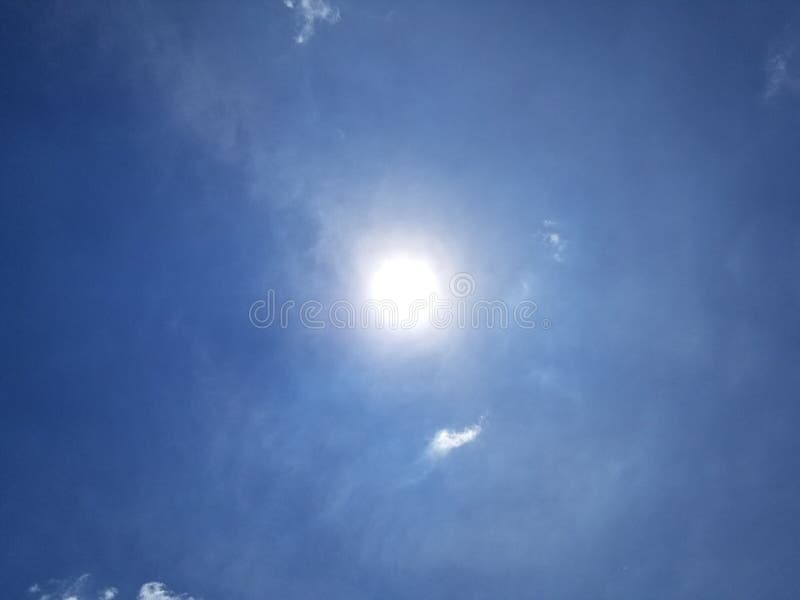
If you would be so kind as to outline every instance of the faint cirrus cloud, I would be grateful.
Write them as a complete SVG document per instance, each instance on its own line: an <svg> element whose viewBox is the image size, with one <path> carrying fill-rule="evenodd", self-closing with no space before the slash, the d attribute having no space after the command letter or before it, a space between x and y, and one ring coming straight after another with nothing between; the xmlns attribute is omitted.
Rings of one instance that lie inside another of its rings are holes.
<svg viewBox="0 0 800 600"><path fill-rule="evenodd" d="M769 54L766 67L767 79L765 94L765 98L769 99L776 96L785 90L795 92L800 91L800 75L797 68L795 55L797 47L794 43L784 42L775 47Z"/></svg>
<svg viewBox="0 0 800 600"><path fill-rule="evenodd" d="M797 52L800 48L800 28L796 19L786 25L782 33L773 40L769 47L764 68L766 77L764 92L764 99L769 100L785 92L800 94L800 56Z"/></svg>
<svg viewBox="0 0 800 600"><path fill-rule="evenodd" d="M285 6L296 13L300 20L300 28L295 38L295 42L302 45L308 41L313 35L318 22L325 22L329 24L335 24L341 20L341 15L339 9L334 7L325 0L283 0Z"/></svg>

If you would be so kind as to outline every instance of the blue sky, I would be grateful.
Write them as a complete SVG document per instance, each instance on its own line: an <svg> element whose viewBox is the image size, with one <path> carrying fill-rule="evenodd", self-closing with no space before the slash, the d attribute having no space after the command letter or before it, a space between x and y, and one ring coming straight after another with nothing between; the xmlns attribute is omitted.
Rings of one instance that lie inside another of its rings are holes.
<svg viewBox="0 0 800 600"><path fill-rule="evenodd" d="M794 598L800 585L798 400L800 347L800 14L794 2L406 2L315 0L232 2L76 2L4 3L0 10L2 170L0 444L0 580L4 598L63 600L515 598L558 599ZM469 273L478 298L536 302L539 327L400 332L360 329L254 328L247 311L271 289L283 300L359 300L377 265L399 253L426 260L444 289L451 274Z"/></svg>

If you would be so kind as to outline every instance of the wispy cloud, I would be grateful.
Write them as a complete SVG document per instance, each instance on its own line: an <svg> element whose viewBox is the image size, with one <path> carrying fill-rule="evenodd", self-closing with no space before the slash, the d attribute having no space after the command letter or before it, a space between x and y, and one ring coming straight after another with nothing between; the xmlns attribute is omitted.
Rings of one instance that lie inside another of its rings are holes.
<svg viewBox="0 0 800 600"><path fill-rule="evenodd" d="M177 594L167 589L163 583L157 582L151 582L143 585L140 590L138 600L195 600L191 597L184 594Z"/></svg>
<svg viewBox="0 0 800 600"><path fill-rule="evenodd" d="M88 597L87 592L90 582L90 574L84 574L76 579L62 580L51 580L41 583L35 583L28 588L28 594L32 597L38 600L81 600Z"/></svg>
<svg viewBox="0 0 800 600"><path fill-rule="evenodd" d="M435 458L440 458L445 456L455 449L464 445L472 442L478 437L482 430L480 422L459 431L448 429L442 429L436 432L428 447L428 454Z"/></svg>
<svg viewBox="0 0 800 600"><path fill-rule="evenodd" d="M765 69L766 80L764 91L764 99L770 100L786 92L800 95L800 24L795 20L786 25L784 29L770 45L766 58Z"/></svg>
<svg viewBox="0 0 800 600"><path fill-rule="evenodd" d="M557 261L562 263L565 259L565 254L568 244L560 231L558 231L556 221L547 219L542 222L542 229L540 232L540 238L543 243L551 248L553 252L552 256Z"/></svg>
<svg viewBox="0 0 800 600"><path fill-rule="evenodd" d="M300 44L304 44L313 36L317 22L325 22L330 24L334 24L341 20L341 15L339 9L332 6L324 0L284 0L285 6L293 11L298 15L301 22L300 29L295 38L296 43Z"/></svg>
<svg viewBox="0 0 800 600"><path fill-rule="evenodd" d="M84 574L74 580L51 580L45 583L35 583L28 588L28 595L38 600L115 600L120 593L116 587L105 587L98 590L92 583L90 574ZM177 594L168 590L164 584L159 582L149 582L141 586L137 600L195 600L194 598L185 594Z"/></svg>
<svg viewBox="0 0 800 600"><path fill-rule="evenodd" d="M795 55L797 47L794 43L784 42L775 46L769 54L766 67L767 79L765 96L768 100L785 90L794 91L800 91L800 76L797 72Z"/></svg>

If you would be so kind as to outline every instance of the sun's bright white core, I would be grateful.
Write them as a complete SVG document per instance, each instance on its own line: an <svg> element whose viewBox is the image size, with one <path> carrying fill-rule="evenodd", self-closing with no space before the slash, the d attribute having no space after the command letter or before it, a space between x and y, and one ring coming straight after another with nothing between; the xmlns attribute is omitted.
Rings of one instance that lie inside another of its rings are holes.
<svg viewBox="0 0 800 600"><path fill-rule="evenodd" d="M425 261L405 258L394 258L383 262L374 274L370 285L370 299L381 301L388 300L394 302L397 307L400 319L405 320L413 317L412 313L417 313L420 323L428 321L428 309L420 311L411 307L418 301L426 301L426 308L432 294L438 293L437 280L432 270Z"/></svg>

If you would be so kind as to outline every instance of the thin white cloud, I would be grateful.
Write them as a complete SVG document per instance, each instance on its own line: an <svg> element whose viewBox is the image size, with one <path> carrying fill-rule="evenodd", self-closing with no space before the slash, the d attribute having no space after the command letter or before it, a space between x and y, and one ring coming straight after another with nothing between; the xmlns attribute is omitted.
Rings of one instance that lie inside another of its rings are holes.
<svg viewBox="0 0 800 600"><path fill-rule="evenodd" d="M764 93L765 100L770 100L784 93L800 94L800 24L796 21L787 24L783 31L771 44L768 51L765 66L766 79Z"/></svg>
<svg viewBox="0 0 800 600"><path fill-rule="evenodd" d="M80 600L79 597L89 583L90 576L88 573L82 575L64 591L62 596L64 600Z"/></svg>
<svg viewBox="0 0 800 600"><path fill-rule="evenodd" d="M769 55L766 66L767 80L765 95L767 99L773 98L784 90L795 91L800 90L800 74L797 73L795 56L796 52L796 45L791 43L782 43L775 47Z"/></svg>
<svg viewBox="0 0 800 600"><path fill-rule="evenodd" d="M339 9L330 5L326 0L284 0L284 5L298 15L301 22L300 29L295 37L296 44L305 44L314 34L317 22L325 22L331 24L335 24L341 20L341 15Z"/></svg>
<svg viewBox="0 0 800 600"><path fill-rule="evenodd" d="M44 583L35 583L29 587L27 591L29 595L37 600L82 600L89 597L85 593L90 584L90 574L84 574L74 580L70 579L66 580L51 580Z"/></svg>
<svg viewBox="0 0 800 600"><path fill-rule="evenodd" d="M479 422L460 431L456 431L451 429L442 429L436 432L428 447L428 454L435 458L440 458L445 456L455 449L469 443L474 441L482 431L482 427Z"/></svg>
<svg viewBox="0 0 800 600"><path fill-rule="evenodd" d="M98 589L91 585L91 578L89 574L85 574L74 580L53 580L43 584L35 583L28 588L28 593L37 600L116 600L119 595L119 589L110 586ZM141 586L137 600L196 600L191 596L184 594L178 594L167 589L163 583L157 582L149 582Z"/></svg>
<svg viewBox="0 0 800 600"><path fill-rule="evenodd" d="M141 588L138 596L138 600L195 600L191 597L184 594L177 594L167 589L163 583L157 582L150 582L144 584Z"/></svg>
<svg viewBox="0 0 800 600"><path fill-rule="evenodd" d="M540 233L540 238L543 243L551 248L553 252L552 256L557 261L562 263L565 259L565 254L568 244L561 233L556 229L557 223L553 220L547 219L542 222L543 229Z"/></svg>

